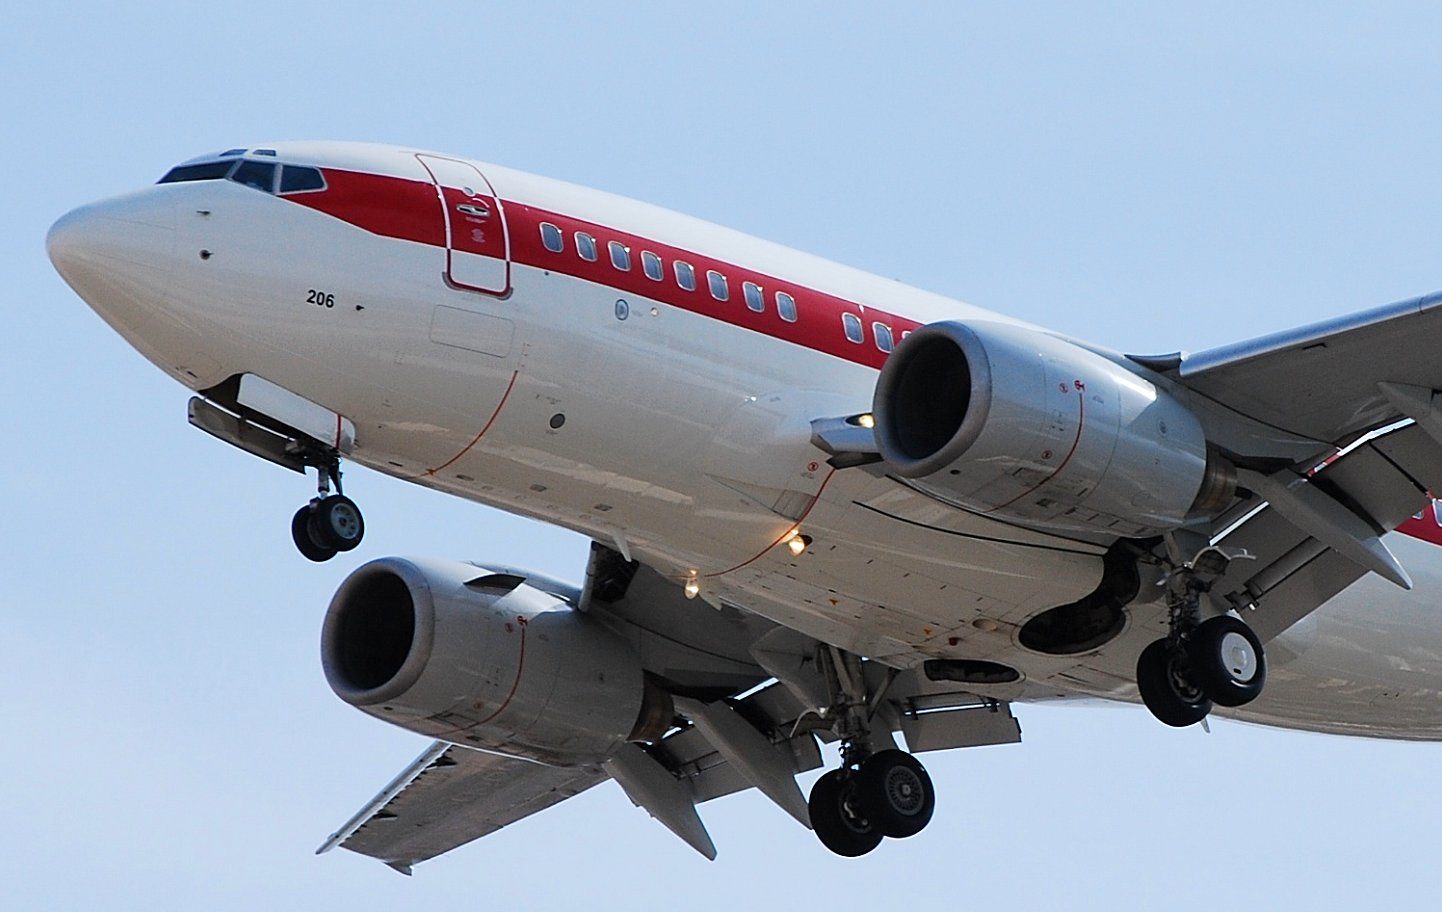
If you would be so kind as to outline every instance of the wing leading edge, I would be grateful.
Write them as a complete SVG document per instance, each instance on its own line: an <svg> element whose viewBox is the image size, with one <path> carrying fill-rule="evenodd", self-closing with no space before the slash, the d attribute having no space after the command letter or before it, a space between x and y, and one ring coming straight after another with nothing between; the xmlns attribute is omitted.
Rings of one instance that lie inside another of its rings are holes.
<svg viewBox="0 0 1442 912"><path fill-rule="evenodd" d="M1243 414L1279 428L1320 441L1339 442L1404 416L1379 386L1381 382L1442 390L1442 358L1438 358L1437 340L1442 338L1442 291L1428 295L1190 355L1181 359L1176 375L1185 386Z"/></svg>

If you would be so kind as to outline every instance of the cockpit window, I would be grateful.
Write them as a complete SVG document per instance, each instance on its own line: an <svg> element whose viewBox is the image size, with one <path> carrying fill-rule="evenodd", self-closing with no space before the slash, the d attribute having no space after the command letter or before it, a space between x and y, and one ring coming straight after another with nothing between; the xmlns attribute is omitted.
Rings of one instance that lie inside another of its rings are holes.
<svg viewBox="0 0 1442 912"><path fill-rule="evenodd" d="M242 155L247 151L243 148L236 148L234 149L230 149L220 153L218 157L223 158L227 158L238 157Z"/></svg>
<svg viewBox="0 0 1442 912"><path fill-rule="evenodd" d="M325 190L327 186L322 171L315 167L292 165L281 165L271 162L232 159L183 164L171 169L158 182L167 183L228 179L240 184L269 193L289 194ZM277 171L280 175L278 189L276 179Z"/></svg>
<svg viewBox="0 0 1442 912"><path fill-rule="evenodd" d="M236 163L232 161L215 161L196 164L181 165L173 168L160 179L158 183L167 183L223 179Z"/></svg>
<svg viewBox="0 0 1442 912"><path fill-rule="evenodd" d="M282 168L279 192L283 194L321 190L325 188L325 182L319 170L315 168L291 165L284 165Z"/></svg>
<svg viewBox="0 0 1442 912"><path fill-rule="evenodd" d="M277 166L273 163L252 161L242 161L237 167L230 179L243 185L255 188L267 193L272 193L274 189Z"/></svg>

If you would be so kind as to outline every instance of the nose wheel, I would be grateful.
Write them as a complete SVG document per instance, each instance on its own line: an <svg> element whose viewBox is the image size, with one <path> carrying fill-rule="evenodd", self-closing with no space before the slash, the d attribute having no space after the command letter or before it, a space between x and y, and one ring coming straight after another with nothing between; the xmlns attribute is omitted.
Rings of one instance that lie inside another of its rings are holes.
<svg viewBox="0 0 1442 912"><path fill-rule="evenodd" d="M302 555L311 561L324 562L334 557L337 553L354 549L361 543L364 533L364 521L360 509L352 500L341 493L339 459L332 459L326 465L318 466L318 495L295 513L291 523L292 540ZM330 484L333 480L337 493L330 493Z"/></svg>

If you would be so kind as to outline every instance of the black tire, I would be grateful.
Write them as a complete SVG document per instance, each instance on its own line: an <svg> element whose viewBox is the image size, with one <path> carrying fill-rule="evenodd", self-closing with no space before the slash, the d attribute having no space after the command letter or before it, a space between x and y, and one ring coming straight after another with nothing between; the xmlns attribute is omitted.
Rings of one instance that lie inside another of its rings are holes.
<svg viewBox="0 0 1442 912"><path fill-rule="evenodd" d="M309 531L312 539L319 545L339 552L352 550L360 544L364 534L364 521L358 506L348 498L341 495L330 495L312 506Z"/></svg>
<svg viewBox="0 0 1442 912"><path fill-rule="evenodd" d="M820 777L812 788L808 803L809 816L813 829L823 845L836 854L845 857L859 857L875 849L884 837L861 815L854 799L855 779L840 770L833 770Z"/></svg>
<svg viewBox="0 0 1442 912"><path fill-rule="evenodd" d="M296 547L304 557L315 562L325 562L336 556L336 550L319 545L312 539L310 530L311 506L307 505L300 508L293 518L291 530Z"/></svg>
<svg viewBox="0 0 1442 912"><path fill-rule="evenodd" d="M1137 682L1144 704L1158 720L1172 727L1185 727L1203 720L1212 709L1212 702L1193 677L1184 651L1170 649L1166 638L1153 642L1142 651L1137 664Z"/></svg>
<svg viewBox="0 0 1442 912"><path fill-rule="evenodd" d="M886 837L905 838L919 833L931 820L935 806L935 795L930 778L922 764L906 751L887 749L872 755L863 761L856 775L856 795L862 811L872 827Z"/></svg>
<svg viewBox="0 0 1442 912"><path fill-rule="evenodd" d="M1189 663L1199 685L1215 704L1227 707L1246 705L1262 693L1266 678L1266 660L1263 645L1247 624L1233 616L1223 615L1206 620L1192 632L1187 643Z"/></svg>

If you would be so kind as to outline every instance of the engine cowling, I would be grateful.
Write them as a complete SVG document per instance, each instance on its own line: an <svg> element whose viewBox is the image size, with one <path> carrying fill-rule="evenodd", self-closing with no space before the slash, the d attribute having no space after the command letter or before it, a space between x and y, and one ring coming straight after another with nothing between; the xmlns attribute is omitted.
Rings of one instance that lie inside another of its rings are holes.
<svg viewBox="0 0 1442 912"><path fill-rule="evenodd" d="M559 598L526 584L522 577L457 562L390 557L363 564L344 581L332 599L322 627L322 660L328 683L339 697L370 715L431 737L545 762L574 763L605 755L623 741L654 741L668 728L674 715L669 694L647 679L636 654L620 637Z"/></svg>
<svg viewBox="0 0 1442 912"><path fill-rule="evenodd" d="M1125 537L1149 536L1180 527L1191 517L1217 511L1227 503L1235 486L1234 472L1221 456L1210 454L1198 417L1159 383L1076 344L1034 330L997 323L948 321L928 325L911 333L890 356L879 377L873 406L879 450L893 471L936 495L972 510L1058 531L1102 532Z"/></svg>

